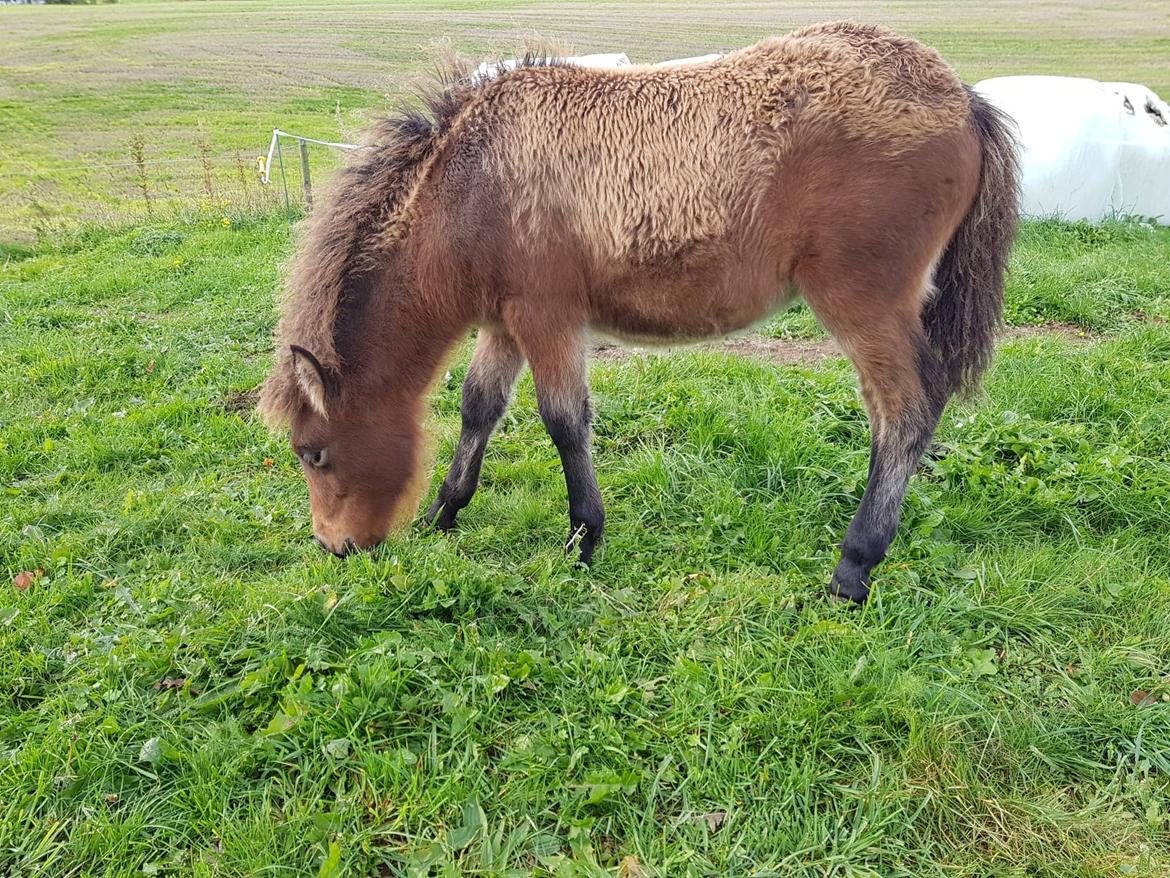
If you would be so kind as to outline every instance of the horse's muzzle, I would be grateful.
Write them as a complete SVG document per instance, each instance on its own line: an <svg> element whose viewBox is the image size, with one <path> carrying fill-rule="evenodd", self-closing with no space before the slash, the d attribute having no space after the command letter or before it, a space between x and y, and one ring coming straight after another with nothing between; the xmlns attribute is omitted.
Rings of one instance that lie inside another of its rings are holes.
<svg viewBox="0 0 1170 878"><path fill-rule="evenodd" d="M315 535L314 539L321 548L333 554L337 557L342 558L359 550L357 543L351 538L346 538L342 543L340 547L336 549L330 546L319 537Z"/></svg>

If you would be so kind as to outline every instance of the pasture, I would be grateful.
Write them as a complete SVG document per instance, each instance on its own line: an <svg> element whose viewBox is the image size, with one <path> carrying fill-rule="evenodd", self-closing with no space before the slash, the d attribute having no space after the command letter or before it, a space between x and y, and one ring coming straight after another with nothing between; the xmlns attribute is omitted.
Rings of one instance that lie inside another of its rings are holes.
<svg viewBox="0 0 1170 878"><path fill-rule="evenodd" d="M352 135L372 110L394 99L440 33L467 51L502 50L536 29L586 50L625 49L638 59L690 54L839 14L884 21L937 44L969 79L1026 69L1134 79L1170 93L1170 24L1140 4L937 4L911 0L853 7L627 4L123 4L86 8L4 9L0 91L7 142L0 191L0 875L62 875L907 876L1169 876L1170 860L1170 230L1133 221L1025 224L1013 259L1005 337L982 398L952 406L908 495L902 528L862 610L823 599L838 540L865 487L869 431L850 365L830 351L804 308L765 326L754 359L709 349L599 358L593 367L597 465L610 528L590 572L563 558L565 485L526 378L486 457L482 487L450 535L412 528L370 554L339 561L313 546L303 479L283 437L267 434L251 407L269 363L274 299L294 232L237 167L275 124L327 138ZM147 219L130 177L114 169L140 130L154 159L196 171L163 187ZM458 433L459 389L471 347L463 346L434 395L435 455L441 477ZM214 197L189 133L202 123ZM78 153L107 169L68 175Z"/></svg>
<svg viewBox="0 0 1170 878"><path fill-rule="evenodd" d="M406 99L431 66L431 53L443 47L485 57L511 53L537 33L579 52L626 51L634 61L652 61L737 47L814 21L845 17L886 24L937 47L969 83L992 75L1032 72L1139 81L1170 95L1170 19L1158 4L1117 0L1034 3L997 0L974 4L895 0L865 3L653 2L407 2L143 2L123 0L115 5L86 8L11 7L0 10L0 134L0 237L29 240L81 219L107 223L145 215L144 185L154 213L180 205L275 207L281 197L276 186L262 192L255 182L255 160L275 127L326 140L353 140L376 112ZM313 161L318 173L336 163L336 155L314 148Z"/></svg>

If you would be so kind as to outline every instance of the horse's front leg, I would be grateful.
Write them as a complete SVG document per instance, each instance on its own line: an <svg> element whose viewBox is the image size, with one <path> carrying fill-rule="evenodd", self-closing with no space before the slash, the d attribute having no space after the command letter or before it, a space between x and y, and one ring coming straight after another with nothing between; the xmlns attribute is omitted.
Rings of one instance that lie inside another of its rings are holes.
<svg viewBox="0 0 1170 878"><path fill-rule="evenodd" d="M566 480L571 528L565 552L578 548L581 563L588 565L604 530L605 514L591 457L592 415L587 378L587 365L583 330L544 326L516 337L528 359L533 376L540 411L544 424L558 451Z"/></svg>
<svg viewBox="0 0 1170 878"><path fill-rule="evenodd" d="M484 326L478 333L475 351L464 383L461 404L462 425L459 441L448 473L434 501L426 513L425 520L442 531L454 526L457 513L469 503L477 487L485 451L491 435L506 409L517 377L525 361L515 342L505 332Z"/></svg>

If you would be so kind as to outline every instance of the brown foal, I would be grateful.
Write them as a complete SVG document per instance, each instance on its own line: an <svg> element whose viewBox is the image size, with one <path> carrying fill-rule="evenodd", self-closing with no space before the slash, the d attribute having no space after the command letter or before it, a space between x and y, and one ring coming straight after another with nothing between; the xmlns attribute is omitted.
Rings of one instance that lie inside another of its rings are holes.
<svg viewBox="0 0 1170 878"><path fill-rule="evenodd" d="M604 527L604 510L591 458L586 348L591 329L637 341L710 338L748 327L801 296L855 364L873 430L869 480L830 583L831 594L860 602L896 531L905 488L951 394L974 387L991 357L1018 208L1015 148L1003 118L962 83L934 51L881 28L834 22L807 28L693 67L582 69L539 58L485 83L458 75L427 99L427 111L386 120L310 219L299 248L277 334L278 354L259 406L270 423L286 423L308 479L315 537L334 553L373 545L412 513L425 483L421 426L427 392L451 349L475 325L480 333L462 394L462 433L449 471L426 517L439 528L449 528L475 491L486 446L526 361L532 370L542 418L560 455L568 488L572 542L588 564Z"/></svg>

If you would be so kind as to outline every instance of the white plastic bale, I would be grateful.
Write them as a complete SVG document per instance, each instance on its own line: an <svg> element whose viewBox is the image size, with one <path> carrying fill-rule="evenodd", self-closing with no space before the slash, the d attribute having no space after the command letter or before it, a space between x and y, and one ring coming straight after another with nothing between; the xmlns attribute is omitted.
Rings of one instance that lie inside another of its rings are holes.
<svg viewBox="0 0 1170 878"><path fill-rule="evenodd" d="M1127 83L1102 83L1091 79L1043 76L1013 76L983 80L975 89L1015 120L1020 138L1022 178L1021 209L1024 214L1096 221L1113 215L1139 215L1170 224L1170 126L1161 123L1170 120L1170 109L1156 94L1143 86Z"/></svg>
<svg viewBox="0 0 1170 878"><path fill-rule="evenodd" d="M703 55L657 62L653 66L683 66L707 63L721 59L724 55L720 53L711 53Z"/></svg>
<svg viewBox="0 0 1170 878"><path fill-rule="evenodd" d="M624 53L599 53L586 55L565 57L556 59L558 63L569 64L574 66L604 68L610 68L630 66L630 58ZM480 83L496 77L500 72L513 69L522 62L516 59L508 59L500 61L491 62L485 61L480 63L472 75L473 82Z"/></svg>
<svg viewBox="0 0 1170 878"><path fill-rule="evenodd" d="M1170 124L1170 106L1151 90L1143 86L1129 83L1105 83L1106 86L1119 91L1123 98L1126 141L1121 150L1118 180L1119 191L1115 195L1115 200L1120 204L1133 206L1127 212L1142 216L1157 217L1162 224L1170 224Z"/></svg>
<svg viewBox="0 0 1170 878"><path fill-rule="evenodd" d="M1101 85L1109 89L1123 98L1123 105L1129 115L1137 115L1144 113L1153 117L1154 124L1158 127L1163 127L1170 124L1170 104L1163 100L1152 90L1141 84L1122 82L1102 82Z"/></svg>

